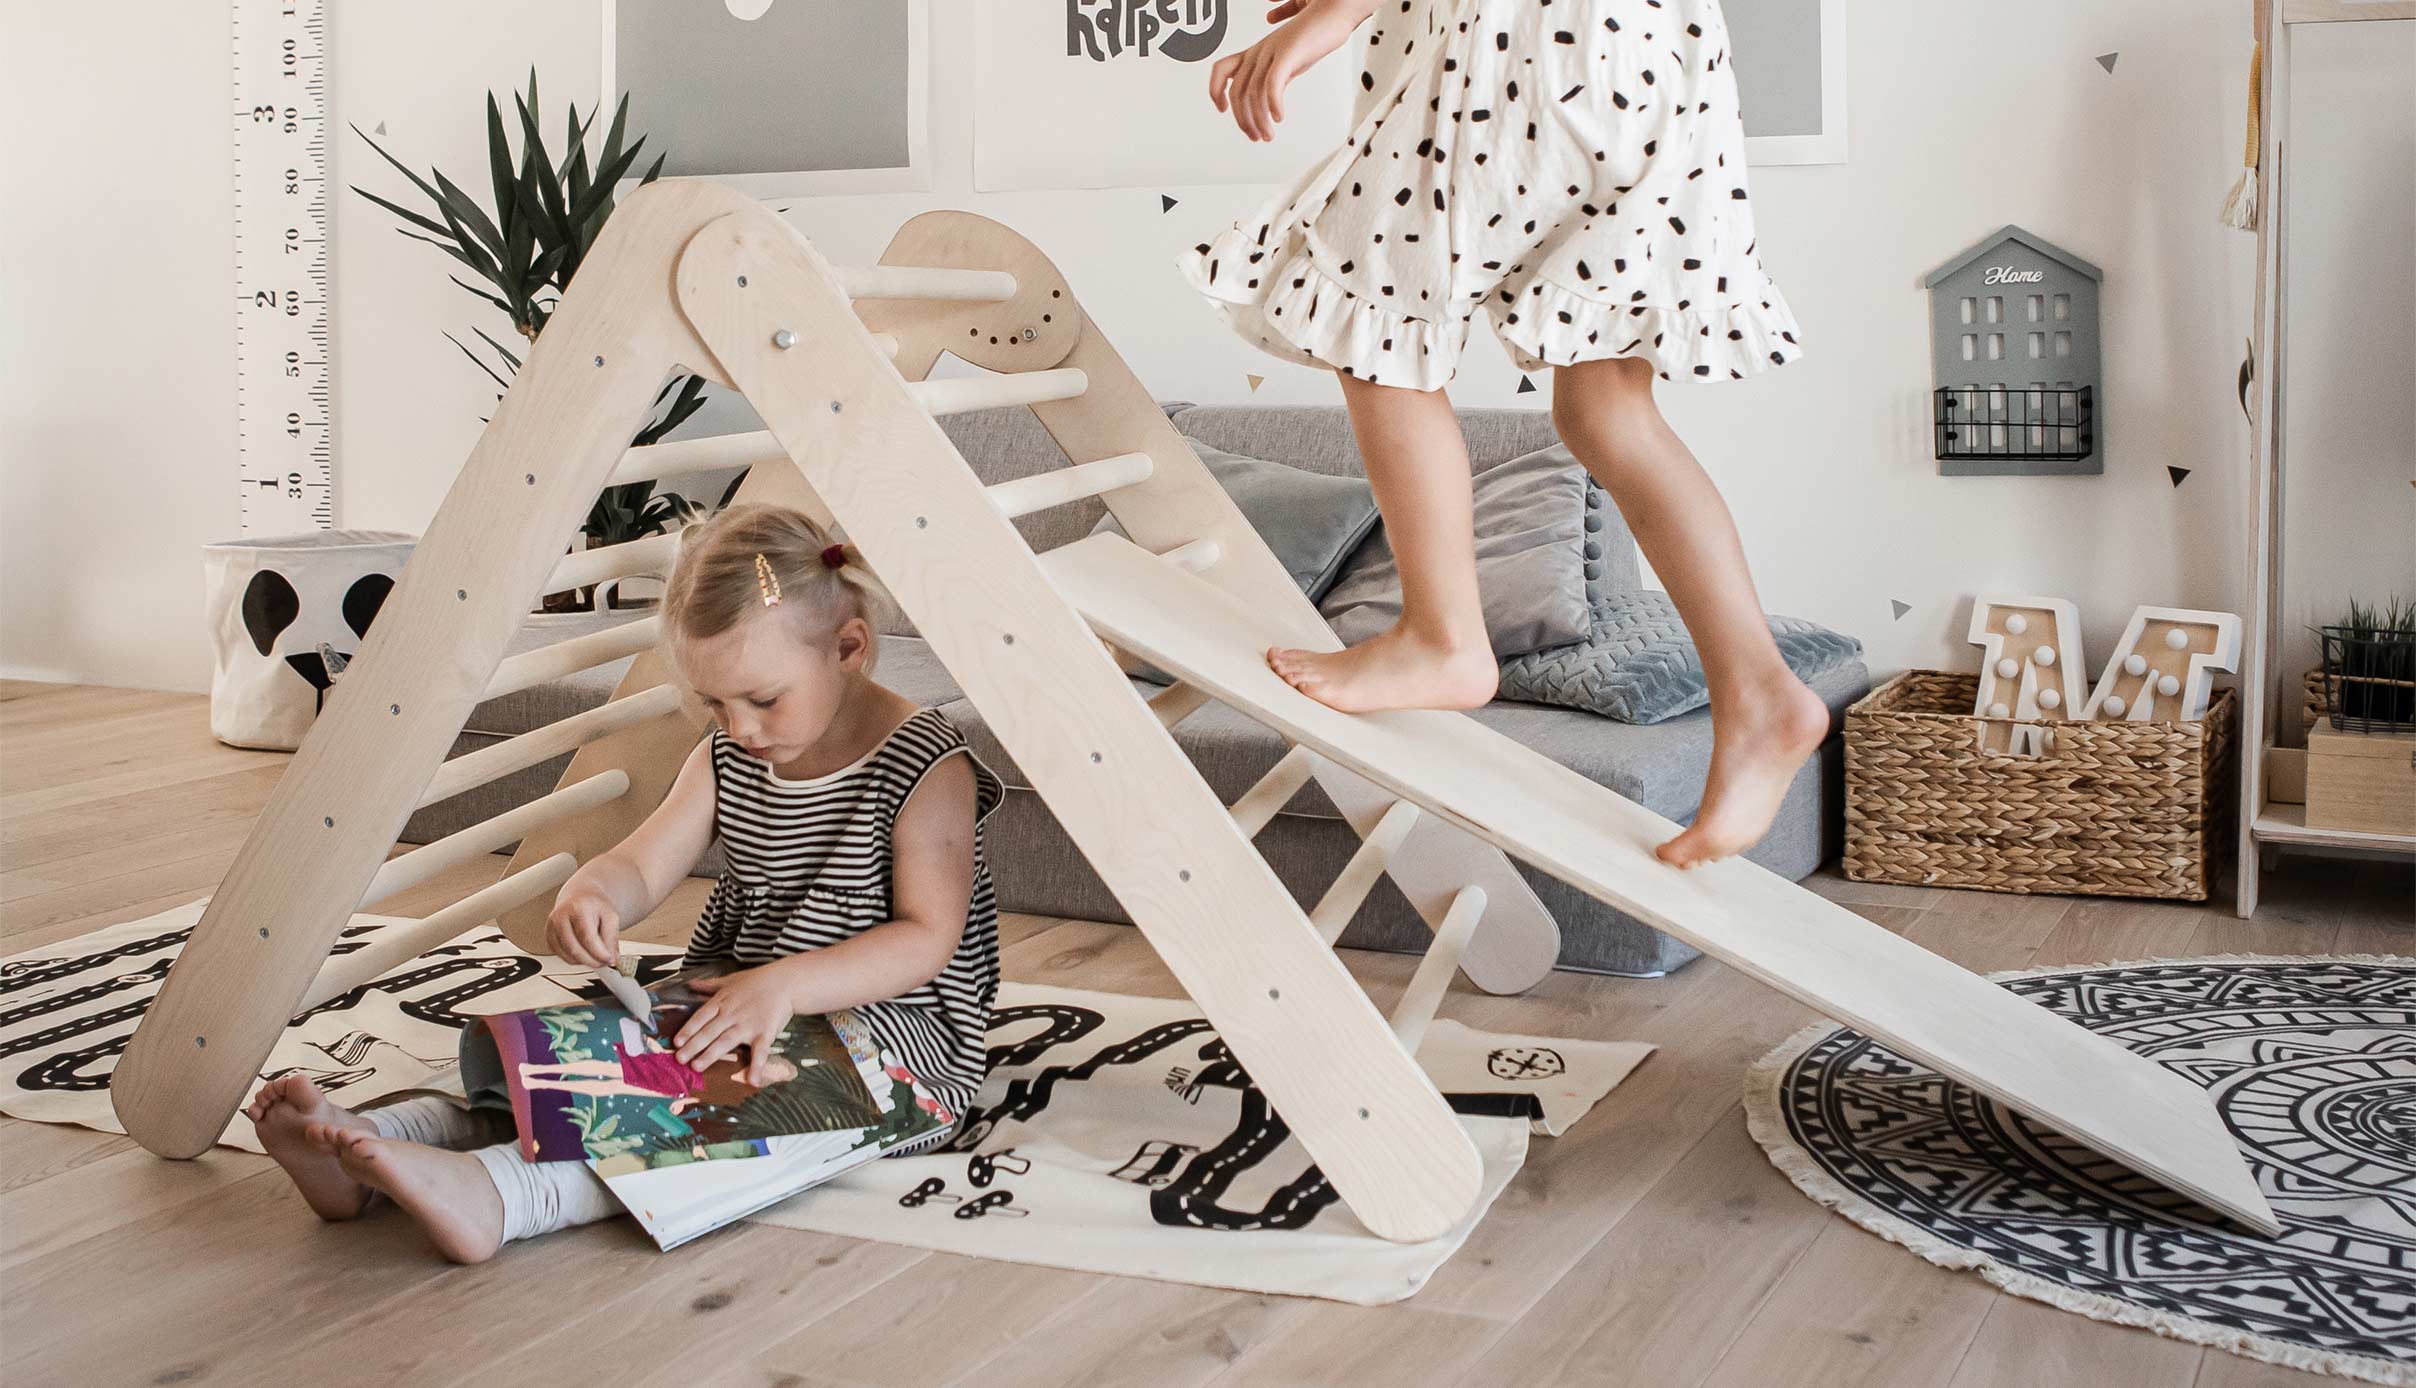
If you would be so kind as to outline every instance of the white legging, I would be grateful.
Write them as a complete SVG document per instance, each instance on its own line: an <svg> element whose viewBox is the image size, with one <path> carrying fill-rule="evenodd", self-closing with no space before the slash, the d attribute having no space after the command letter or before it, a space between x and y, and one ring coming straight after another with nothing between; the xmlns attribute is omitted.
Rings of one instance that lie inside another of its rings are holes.
<svg viewBox="0 0 2416 1388"><path fill-rule="evenodd" d="M622 1207L582 1161L528 1162L520 1152L509 1115L489 1110L465 1109L442 1097L423 1096L362 1113L382 1136L470 1154L479 1160L502 1198L503 1238L507 1243L620 1214Z"/></svg>

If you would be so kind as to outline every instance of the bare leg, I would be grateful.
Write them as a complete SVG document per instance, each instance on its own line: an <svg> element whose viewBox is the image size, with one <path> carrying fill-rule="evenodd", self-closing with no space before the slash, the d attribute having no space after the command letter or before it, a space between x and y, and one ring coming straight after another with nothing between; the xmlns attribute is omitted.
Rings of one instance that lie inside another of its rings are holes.
<svg viewBox="0 0 2416 1388"><path fill-rule="evenodd" d="M1714 722L1715 748L1702 806L1691 826L1656 850L1664 861L1686 868L1744 851L1764 834L1797 770L1827 735L1830 721L1826 704L1789 671L1771 636L1730 515L1715 485L1664 420L1652 398L1653 372L1641 360L1621 359L1557 368L1553 411L1556 427L1566 445L1613 497L1689 629L1704 664Z"/></svg>
<svg viewBox="0 0 2416 1388"><path fill-rule="evenodd" d="M308 1129L309 1140L361 1185L386 1194L412 1216L443 1256L460 1263L479 1263L493 1256L503 1241L504 1213L501 1195L477 1156L380 1136L354 1129L315 1124Z"/></svg>
<svg viewBox="0 0 2416 1388"><path fill-rule="evenodd" d="M308 1140L307 1131L313 1124L331 1129L373 1130L370 1120L334 1104L306 1075L285 1076L264 1085L244 1111L253 1122L266 1152L285 1170L311 1209L326 1221L352 1220L361 1213L372 1192L342 1168L334 1155Z"/></svg>
<svg viewBox="0 0 2416 1388"><path fill-rule="evenodd" d="M1403 616L1393 628L1355 647L1333 654L1271 647L1268 662L1280 676L1312 698L1347 712L1406 707L1463 709L1483 706L1494 694L1499 672L1483 622L1475 576L1470 466L1457 419L1446 394L1380 386L1338 373L1362 456L1402 576Z"/></svg>

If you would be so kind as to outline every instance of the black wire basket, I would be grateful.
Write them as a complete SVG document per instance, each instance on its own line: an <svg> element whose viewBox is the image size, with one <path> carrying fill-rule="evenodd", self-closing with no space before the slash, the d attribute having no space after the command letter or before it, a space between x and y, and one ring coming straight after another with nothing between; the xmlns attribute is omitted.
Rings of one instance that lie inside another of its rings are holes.
<svg viewBox="0 0 2416 1388"><path fill-rule="evenodd" d="M1942 387L1933 392L1933 429L1937 460L2008 460L2079 461L2094 453L2093 387Z"/></svg>
<svg viewBox="0 0 2416 1388"><path fill-rule="evenodd" d="M2328 718L2333 730L2347 732L2416 733L2416 629L2381 629L2370 627L2329 626L2318 629Z"/></svg>

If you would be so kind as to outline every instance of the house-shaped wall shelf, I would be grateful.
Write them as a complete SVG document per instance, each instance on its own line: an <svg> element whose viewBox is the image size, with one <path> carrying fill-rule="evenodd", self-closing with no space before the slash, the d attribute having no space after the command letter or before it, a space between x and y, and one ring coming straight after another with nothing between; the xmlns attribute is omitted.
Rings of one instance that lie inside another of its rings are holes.
<svg viewBox="0 0 2416 1388"><path fill-rule="evenodd" d="M1933 437L1942 475L2073 475L2102 473L2099 289L2103 275L2096 266L2019 227L2008 225L1934 271L1925 282L1931 294L1934 367Z"/></svg>

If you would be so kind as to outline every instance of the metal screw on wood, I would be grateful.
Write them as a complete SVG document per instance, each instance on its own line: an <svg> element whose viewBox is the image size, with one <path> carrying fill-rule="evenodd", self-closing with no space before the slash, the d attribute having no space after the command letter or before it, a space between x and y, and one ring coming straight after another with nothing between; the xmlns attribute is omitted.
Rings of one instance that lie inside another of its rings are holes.
<svg viewBox="0 0 2416 1388"><path fill-rule="evenodd" d="M775 332L772 339L773 345L780 350L787 350L795 345L797 337L793 331L786 329L782 329Z"/></svg>

